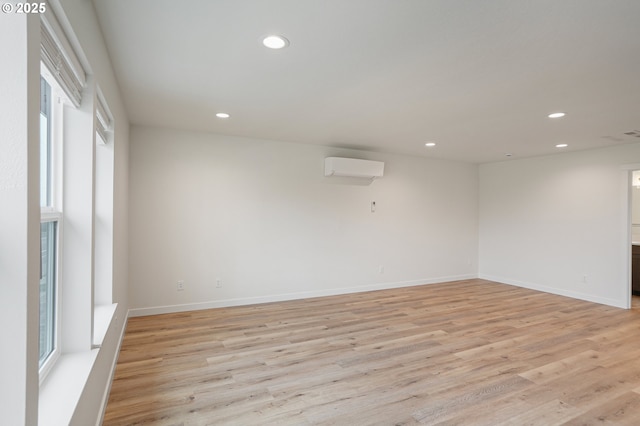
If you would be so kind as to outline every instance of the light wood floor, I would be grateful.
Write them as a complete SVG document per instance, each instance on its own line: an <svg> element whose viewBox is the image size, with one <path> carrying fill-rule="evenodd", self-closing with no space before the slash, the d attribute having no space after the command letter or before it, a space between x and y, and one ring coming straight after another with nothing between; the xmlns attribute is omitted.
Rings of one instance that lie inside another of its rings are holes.
<svg viewBox="0 0 640 426"><path fill-rule="evenodd" d="M640 424L640 308L624 310L480 280L467 281L269 304L133 318L129 320L103 425L413 425L417 424L514 425L541 425Z"/></svg>

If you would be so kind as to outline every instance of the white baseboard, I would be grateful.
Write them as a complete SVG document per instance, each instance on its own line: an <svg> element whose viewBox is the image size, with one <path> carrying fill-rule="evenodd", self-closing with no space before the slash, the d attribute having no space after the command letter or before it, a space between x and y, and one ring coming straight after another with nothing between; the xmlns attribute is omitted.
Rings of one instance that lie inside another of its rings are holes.
<svg viewBox="0 0 640 426"><path fill-rule="evenodd" d="M616 299L606 298L585 293L560 289L539 284L510 279L502 277L484 274L479 274L478 278L520 287L544 292L586 301L597 303L620 308L628 309L627 302Z"/></svg>
<svg viewBox="0 0 640 426"><path fill-rule="evenodd" d="M361 286L356 286L301 292L278 294L274 295L227 299L194 303L140 308L133 308L129 310L129 317L133 317L207 309L275 302L336 295L388 289L407 287L440 283L477 278L477 274L467 274L463 275L449 276L400 282L380 283Z"/></svg>

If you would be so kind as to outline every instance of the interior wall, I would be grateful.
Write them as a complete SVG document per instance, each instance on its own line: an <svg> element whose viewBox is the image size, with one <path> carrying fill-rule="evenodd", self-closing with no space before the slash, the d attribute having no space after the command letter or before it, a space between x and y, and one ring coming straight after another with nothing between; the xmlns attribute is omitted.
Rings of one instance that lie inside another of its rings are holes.
<svg viewBox="0 0 640 426"><path fill-rule="evenodd" d="M2 290L0 301L0 321L3 325L0 335L2 346L0 353L0 394L2 423L9 425L35 425L38 420L38 369L40 234L39 177L39 80L40 24L38 15L18 14L4 14L0 18L0 38L11 42L3 42L3 54L7 59L0 68L0 114L2 120L0 127L0 204L2 208L2 217L0 221L0 283Z"/></svg>
<svg viewBox="0 0 640 426"><path fill-rule="evenodd" d="M130 173L130 300L134 315L349 292L475 277L477 272L477 165L404 156L182 131L133 126L131 132ZM327 178L322 174L326 156L342 156L385 161L385 176L371 183L351 178ZM177 281L184 281L184 290L177 291ZM371 201L376 201L376 212L371 212Z"/></svg>
<svg viewBox="0 0 640 426"><path fill-rule="evenodd" d="M621 307L627 307L630 291L628 286L630 245L629 188L629 171L621 166L640 161L640 144L635 144L550 156L480 165L479 252L479 275L483 278Z"/></svg>
<svg viewBox="0 0 640 426"><path fill-rule="evenodd" d="M86 56L84 66L87 67L100 88L114 120L112 142L114 146L107 148L113 151L113 168L112 172L113 186L113 301L121 305L122 312L126 314L128 291L128 186L129 124L127 115L104 41L92 2L84 0L59 0L70 25L73 29L77 38L72 40L80 46L81 50Z"/></svg>
<svg viewBox="0 0 640 426"><path fill-rule="evenodd" d="M113 157L113 170L104 171L112 181L112 190L113 206L111 211L113 239L107 255L112 257L111 272L112 302L118 304L117 310L103 341L94 365L75 410L70 424L75 425L100 424L102 414L110 386L111 376L117 357L121 337L125 327L128 308L128 169L129 143L129 124L127 115L97 19L92 2L84 0L59 0L60 5L75 36L70 40L72 44L76 44L84 55L81 60L100 88L114 120L112 144L108 149ZM104 299L110 299L107 294Z"/></svg>

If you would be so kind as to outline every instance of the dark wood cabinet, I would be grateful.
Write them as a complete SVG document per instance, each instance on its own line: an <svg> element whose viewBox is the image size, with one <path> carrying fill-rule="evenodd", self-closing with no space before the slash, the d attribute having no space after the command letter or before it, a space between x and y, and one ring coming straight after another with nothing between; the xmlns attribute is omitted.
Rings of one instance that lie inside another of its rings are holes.
<svg viewBox="0 0 640 426"><path fill-rule="evenodd" d="M632 293L636 295L640 295L640 246L634 245L632 247Z"/></svg>

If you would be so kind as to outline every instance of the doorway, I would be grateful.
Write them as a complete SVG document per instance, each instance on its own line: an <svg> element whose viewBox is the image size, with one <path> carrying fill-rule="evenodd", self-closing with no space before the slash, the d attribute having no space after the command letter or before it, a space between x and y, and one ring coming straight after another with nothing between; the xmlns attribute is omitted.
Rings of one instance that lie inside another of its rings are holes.
<svg viewBox="0 0 640 426"><path fill-rule="evenodd" d="M630 235L630 240L631 244L630 251L630 289L631 293L630 304L630 308L640 308L640 169L629 170L629 183L630 181L629 197Z"/></svg>

